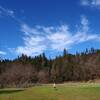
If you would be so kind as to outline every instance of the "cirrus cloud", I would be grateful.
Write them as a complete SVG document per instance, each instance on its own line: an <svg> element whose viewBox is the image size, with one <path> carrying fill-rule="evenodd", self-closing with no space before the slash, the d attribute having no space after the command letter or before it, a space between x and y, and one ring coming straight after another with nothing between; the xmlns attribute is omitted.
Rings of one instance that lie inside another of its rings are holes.
<svg viewBox="0 0 100 100"><path fill-rule="evenodd" d="M19 54L27 54L29 56L34 56L42 53L43 52L50 50L53 51L61 51L65 48L68 49L74 47L72 46L83 42L94 40L96 40L94 41L100 40L100 35L98 34L89 33L90 28L89 27L89 22L86 16L81 16L81 20L80 25L81 26L79 30L77 28L75 33L72 33L69 29L68 25L64 24L65 25L55 26L47 26L49 27L42 26L36 25L38 26L30 27L30 26L26 24L22 24L21 27L21 31L23 32L24 36L22 37L24 45L21 46L21 45L16 48L15 47L15 51Z"/></svg>
<svg viewBox="0 0 100 100"><path fill-rule="evenodd" d="M0 51L0 55L6 55L6 52L2 51Z"/></svg>
<svg viewBox="0 0 100 100"><path fill-rule="evenodd" d="M100 9L100 0L80 0L82 6L86 6L98 8Z"/></svg>

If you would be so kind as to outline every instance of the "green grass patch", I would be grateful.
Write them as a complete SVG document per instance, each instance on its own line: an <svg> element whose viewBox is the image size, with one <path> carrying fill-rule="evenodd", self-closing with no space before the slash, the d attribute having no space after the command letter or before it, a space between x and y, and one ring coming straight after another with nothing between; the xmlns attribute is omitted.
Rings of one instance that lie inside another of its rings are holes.
<svg viewBox="0 0 100 100"><path fill-rule="evenodd" d="M51 86L53 85L36 86L31 88L23 89L1 89L0 92L0 100L100 100L100 84L87 84L81 83L83 84L71 83L73 84L69 84L57 85L57 89L55 89Z"/></svg>

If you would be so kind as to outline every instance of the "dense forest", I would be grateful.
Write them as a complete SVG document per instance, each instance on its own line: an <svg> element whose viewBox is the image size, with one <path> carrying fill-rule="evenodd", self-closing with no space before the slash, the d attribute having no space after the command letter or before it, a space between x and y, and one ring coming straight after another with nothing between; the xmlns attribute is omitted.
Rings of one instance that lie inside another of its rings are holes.
<svg viewBox="0 0 100 100"><path fill-rule="evenodd" d="M35 84L46 83L50 83L54 82L58 83L70 81L87 81L91 80L98 79L100 78L100 50L98 49L91 48L89 51L87 48L84 52L73 54L68 53L65 48L61 56L58 56L54 59L48 59L45 55L45 53L42 54L38 56L32 57L28 57L28 56L23 54L19 57L13 60L6 60L8 59L3 60L1 57L0 62L0 86L1 88L6 87L26 87Z"/></svg>

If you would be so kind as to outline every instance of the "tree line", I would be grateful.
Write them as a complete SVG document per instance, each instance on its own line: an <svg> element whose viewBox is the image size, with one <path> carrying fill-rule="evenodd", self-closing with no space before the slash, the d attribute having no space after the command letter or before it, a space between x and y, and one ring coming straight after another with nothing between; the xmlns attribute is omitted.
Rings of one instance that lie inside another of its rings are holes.
<svg viewBox="0 0 100 100"><path fill-rule="evenodd" d="M58 83L70 81L87 81L91 80L98 79L100 78L100 50L98 49L91 48L90 50L86 49L84 52L73 54L68 53L65 48L62 55L55 57L55 59L48 59L45 55L45 53L40 54L39 56L31 57L28 56L23 54L19 57L13 60L4 59L0 59L0 86L1 88L6 87L24 87L29 86L33 84L44 83L50 83L54 82Z"/></svg>

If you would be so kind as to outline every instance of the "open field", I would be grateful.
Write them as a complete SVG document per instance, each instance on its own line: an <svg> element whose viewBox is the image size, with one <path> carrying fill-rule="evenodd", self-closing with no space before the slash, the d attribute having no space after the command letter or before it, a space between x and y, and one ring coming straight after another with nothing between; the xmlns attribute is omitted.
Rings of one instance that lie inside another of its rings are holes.
<svg viewBox="0 0 100 100"><path fill-rule="evenodd" d="M69 83L67 84L63 84L57 85L57 89L55 89L50 85L37 86L25 89L0 89L0 100L100 100L100 84L98 83Z"/></svg>

